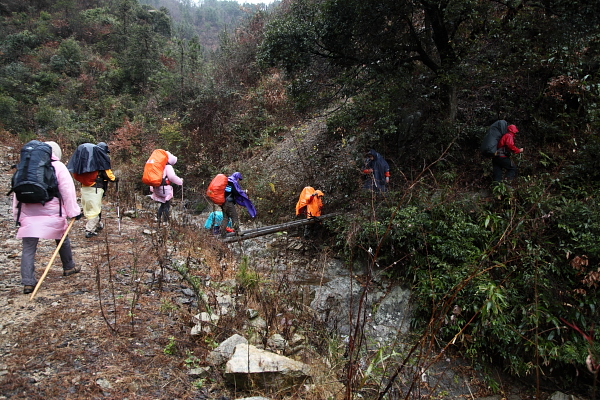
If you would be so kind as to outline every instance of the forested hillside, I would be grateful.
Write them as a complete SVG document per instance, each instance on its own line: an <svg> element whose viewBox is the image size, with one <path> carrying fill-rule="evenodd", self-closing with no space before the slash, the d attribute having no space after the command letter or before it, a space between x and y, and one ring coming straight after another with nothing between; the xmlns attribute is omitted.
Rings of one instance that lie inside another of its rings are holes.
<svg viewBox="0 0 600 400"><path fill-rule="evenodd" d="M600 209L598 205L600 135L600 7L595 0L492 1L488 0L286 0L269 9L235 9L233 2L206 1L195 7L186 2L115 0L5 0L0 3L0 120L3 138L56 140L69 155L80 142L109 142L113 161L129 165L123 177L139 183L142 165L153 148L161 147L181 156L177 168L200 209L205 204L200 196L210 178L227 167L243 172L267 224L289 214L298 196L298 184L264 168L250 169L248 160L262 160L274 146L316 115L326 121L326 142L317 144L296 168L311 169L311 186L325 188L328 209L345 212L327 225L323 246L351 264L358 261L385 270L386 275L413 290L415 309L412 327L437 346L467 356L477 367L492 362L514 375L563 384L593 398L600 366ZM492 185L490 160L482 157L478 149L489 125L501 118L518 127L515 143L526 150L515 158L519 174L515 182ZM392 179L389 192L378 196L361 190L360 170L364 153L373 147L389 161ZM347 385L358 392L365 385L393 380L400 364L390 363L370 382L348 378ZM241 19L241 24L214 43L215 34ZM355 159L356 164L341 164L333 154ZM350 359L365 349L359 345L349 347Z"/></svg>
<svg viewBox="0 0 600 400"><path fill-rule="evenodd" d="M195 2L188 0L147 0L139 3L151 5L156 9L166 8L175 25L175 36L187 39L197 36L203 47L215 51L219 45L219 40L224 33L232 34L237 27L248 15L260 10L266 10L275 7L276 2L268 6L264 4L253 4L229 0L211 0Z"/></svg>

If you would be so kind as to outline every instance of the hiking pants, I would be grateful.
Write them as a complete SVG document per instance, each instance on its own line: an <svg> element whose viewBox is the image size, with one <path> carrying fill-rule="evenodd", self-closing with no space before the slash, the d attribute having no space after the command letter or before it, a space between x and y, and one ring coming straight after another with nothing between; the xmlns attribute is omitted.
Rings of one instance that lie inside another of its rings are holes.
<svg viewBox="0 0 600 400"><path fill-rule="evenodd" d="M157 218L158 222L161 222L161 217L163 218L164 222L169 222L170 212L170 200L167 200L159 206L157 213Z"/></svg>
<svg viewBox="0 0 600 400"><path fill-rule="evenodd" d="M104 225L101 221L101 213L96 216L87 220L85 227L85 231L88 232L95 232L99 230L103 229Z"/></svg>
<svg viewBox="0 0 600 400"><path fill-rule="evenodd" d="M90 187L81 187L81 200L83 211L83 213L87 220L85 228L86 232L95 232L97 227L98 228L102 229L103 225L100 221L101 217L102 198L104 194L104 190L100 188Z"/></svg>
<svg viewBox="0 0 600 400"><path fill-rule="evenodd" d="M516 176L517 168L514 162L510 158L506 157L495 157L492 159L493 167L493 181L498 182L502 181L503 177L503 170L506 170L506 174L505 179L510 180L514 179Z"/></svg>
<svg viewBox="0 0 600 400"><path fill-rule="evenodd" d="M35 277L35 258L37 247L39 240L38 238L24 237L22 241L21 271L22 285L36 286L37 280ZM68 270L74 268L75 264L73 260L69 236L67 236L64 241L59 251L59 254L61 259L63 270ZM60 239L56 239L56 244L60 243Z"/></svg>
<svg viewBox="0 0 600 400"><path fill-rule="evenodd" d="M239 230L239 219L238 214L236 208L235 202L226 201L221 207L222 207L223 218L221 222L220 228L220 232L222 236L226 236L226 228L228 224L230 217L232 221L232 227L237 233Z"/></svg>

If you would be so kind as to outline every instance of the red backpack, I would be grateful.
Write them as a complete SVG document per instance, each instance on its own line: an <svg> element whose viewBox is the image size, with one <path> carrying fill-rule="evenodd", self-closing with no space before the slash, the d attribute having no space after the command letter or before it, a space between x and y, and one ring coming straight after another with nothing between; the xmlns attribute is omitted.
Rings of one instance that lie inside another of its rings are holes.
<svg viewBox="0 0 600 400"><path fill-rule="evenodd" d="M167 184L163 179L164 169L168 162L168 155L166 151L161 149L157 149L153 151L150 157L147 161L145 165L142 180L143 183L149 186L157 187Z"/></svg>
<svg viewBox="0 0 600 400"><path fill-rule="evenodd" d="M212 202L218 205L223 205L225 202L225 188L228 183L228 177L223 174L218 174L213 179L209 185L206 194Z"/></svg>

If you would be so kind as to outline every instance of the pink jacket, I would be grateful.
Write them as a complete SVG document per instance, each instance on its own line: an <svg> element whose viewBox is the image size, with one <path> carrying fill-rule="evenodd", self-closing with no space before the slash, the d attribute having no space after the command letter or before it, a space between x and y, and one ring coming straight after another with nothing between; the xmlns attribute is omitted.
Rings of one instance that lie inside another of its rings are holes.
<svg viewBox="0 0 600 400"><path fill-rule="evenodd" d="M43 239L61 239L68 225L67 221L67 217L72 218L78 216L81 212L80 208L77 201L75 186L71 176L65 165L61 162L53 154L52 158L60 192L62 198L60 206L59 199L55 198L45 204L21 204L21 212L19 220L20 224L17 234L17 238L31 237ZM15 196L13 196L13 217L16 222L17 216L17 201ZM59 206L62 207L62 216L60 216Z"/></svg>
<svg viewBox="0 0 600 400"><path fill-rule="evenodd" d="M183 180L177 176L172 166L177 163L177 157L167 151L168 159L168 163L165 168L163 172L163 178L167 178L170 182L179 185L183 185ZM150 191L152 192L151 197L154 200L159 202L164 203L172 199L173 195L173 187L170 185L166 185L155 188L150 187Z"/></svg>

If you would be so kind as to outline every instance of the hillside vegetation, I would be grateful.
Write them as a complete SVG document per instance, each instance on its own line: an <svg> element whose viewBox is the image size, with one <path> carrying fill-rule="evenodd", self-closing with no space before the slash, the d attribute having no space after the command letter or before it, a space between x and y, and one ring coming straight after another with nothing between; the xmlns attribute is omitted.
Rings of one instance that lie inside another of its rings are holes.
<svg viewBox="0 0 600 400"><path fill-rule="evenodd" d="M252 10L230 34L222 34L218 46L201 41L193 30L174 23L170 10L129 0L94 1L8 0L0 4L0 119L3 134L23 143L32 138L57 141L69 155L79 143L106 141L125 181L139 182L143 164L153 148L162 147L180 156L177 168L197 211L207 204L201 195L210 179L218 172L242 171L264 223L275 223L289 215L304 184L325 189L327 209L345 212L327 224L323 247L340 255L349 263L365 262L413 290L416 307L412 327L433 343L469 357L475 365L498 364L515 376L531 376L565 384L594 398L600 362L600 210L597 197L599 172L600 16L596 0L489 1L451 0L285 0L272 9ZM516 159L520 175L512 184L491 186L491 162L479 155L480 142L490 124L502 118L519 127L516 143L526 151ZM281 140L301 142L306 121L323 120L323 139L301 154L300 162L286 167L306 173L301 181L290 179L288 170L259 164ZM380 197L361 191L360 169L363 154L373 147L389 161L392 175L391 191ZM401 365L391 364L380 375L393 381ZM365 383L348 372L347 386L357 390ZM349 358L357 358L362 346L349 346ZM361 343L359 329L349 343Z"/></svg>

